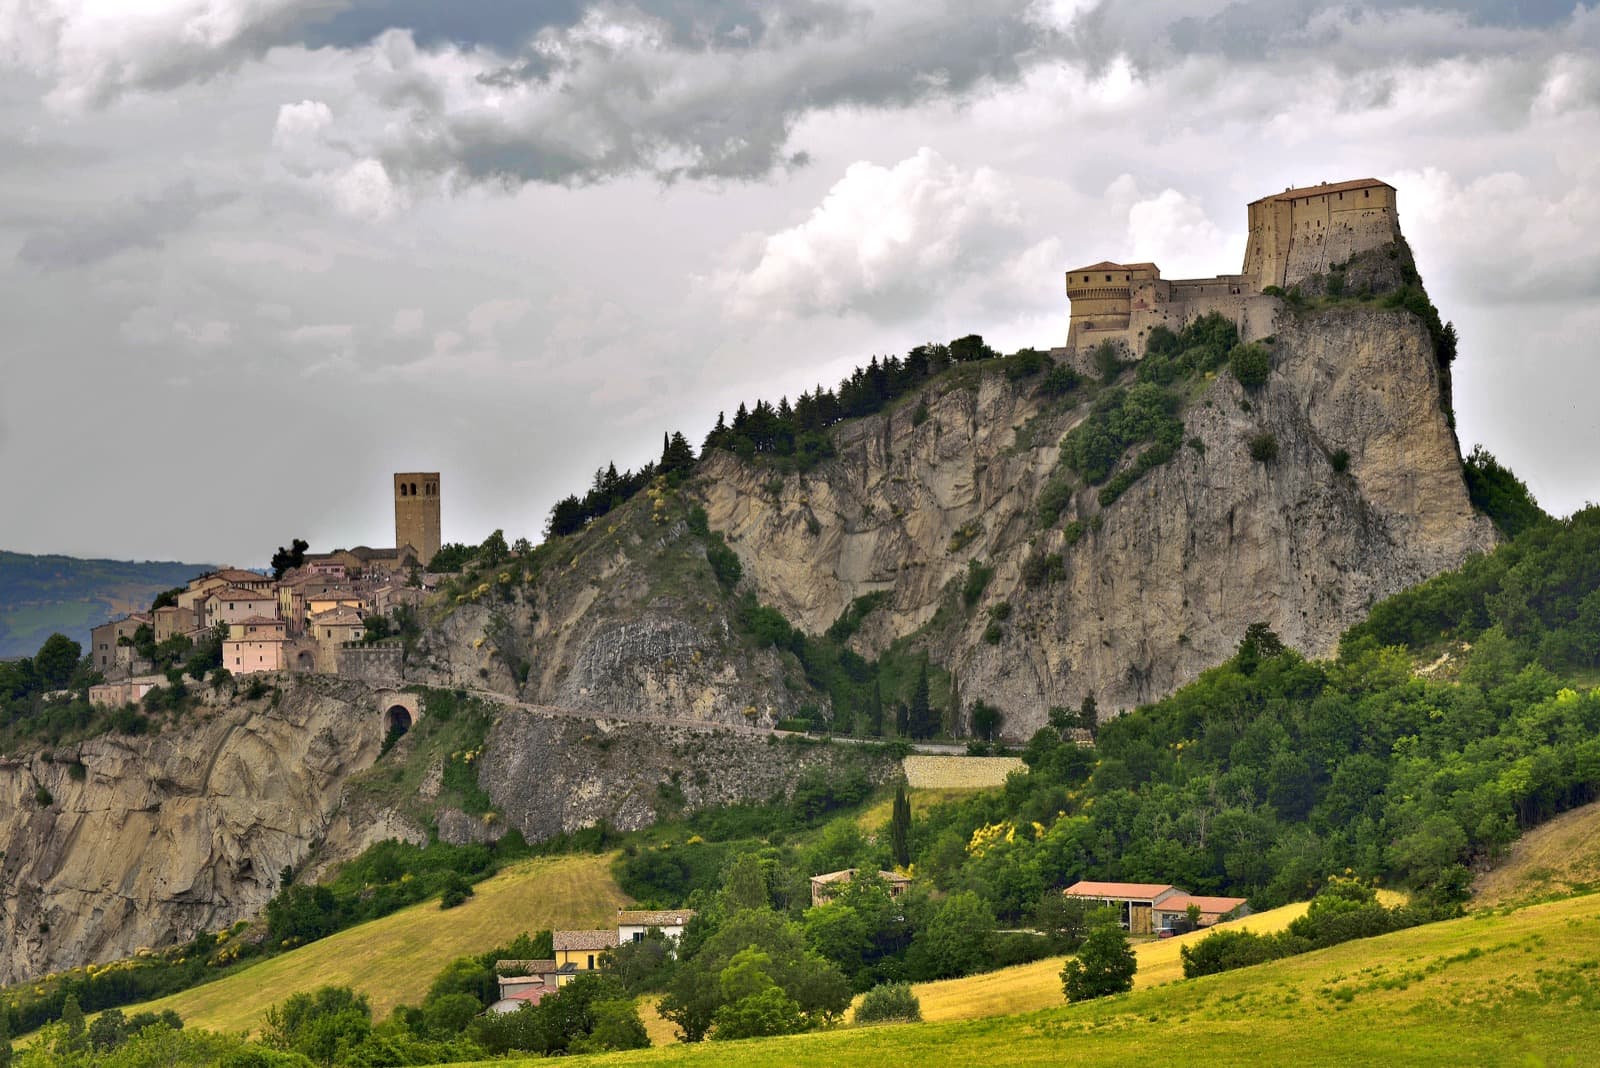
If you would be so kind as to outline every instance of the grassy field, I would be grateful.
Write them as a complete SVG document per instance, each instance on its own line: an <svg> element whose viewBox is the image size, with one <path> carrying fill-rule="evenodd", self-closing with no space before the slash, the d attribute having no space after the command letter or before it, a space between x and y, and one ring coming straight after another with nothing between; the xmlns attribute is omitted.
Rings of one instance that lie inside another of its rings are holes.
<svg viewBox="0 0 1600 1068"><path fill-rule="evenodd" d="M1567 812L1533 829L1518 840L1502 864L1477 878L1473 886L1472 908L1483 908L1567 893L1575 889L1600 884L1600 801Z"/></svg>
<svg viewBox="0 0 1600 1068"><path fill-rule="evenodd" d="M907 796L914 816L924 815L930 809L939 804L972 796L979 791L971 788L938 788L934 789L907 789ZM880 830L891 821L893 798L892 791L866 808L856 818L857 824L863 831L874 832Z"/></svg>
<svg viewBox="0 0 1600 1068"><path fill-rule="evenodd" d="M441 912L435 899L336 934L214 982L163 999L124 1009L128 1013L174 1009L192 1026L228 1031L257 1030L266 1008L290 994L324 985L348 985L368 995L376 1018L385 1018L398 1003L418 1003L441 968L456 957L484 952L526 930L595 928L615 925L615 911L627 902L611 876L609 856L559 856L519 863L475 886L476 894L458 908Z"/></svg>
<svg viewBox="0 0 1600 1068"><path fill-rule="evenodd" d="M913 985L922 1006L924 1019L931 1022L975 1019L1036 1010L1061 1005L1063 998L1060 974L1063 958L1056 957L974 976ZM1180 947L1205 936L1206 932L1194 932L1173 938L1143 942L1134 947L1139 964L1135 980L1136 990L1182 979ZM1221 926L1264 933L1281 930L1306 910L1306 903L1296 903L1241 919Z"/></svg>
<svg viewBox="0 0 1600 1068"><path fill-rule="evenodd" d="M736 1065L740 1068L902 1062L925 1068L1092 1063L1098 1066L1173 1063L1220 1065L1495 1064L1575 1065L1589 1063L1600 1036L1600 896L1585 896L1508 911L1491 911L1220 975L1145 987L1115 998L1012 1016L842 1030L780 1039L680 1046L595 1058L592 1064Z"/></svg>

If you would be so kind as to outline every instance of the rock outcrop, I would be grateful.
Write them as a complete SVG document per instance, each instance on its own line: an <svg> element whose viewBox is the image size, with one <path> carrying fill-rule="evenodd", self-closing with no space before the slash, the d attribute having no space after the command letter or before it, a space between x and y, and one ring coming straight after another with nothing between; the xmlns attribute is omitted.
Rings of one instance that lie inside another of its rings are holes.
<svg viewBox="0 0 1600 1068"><path fill-rule="evenodd" d="M0 764L0 983L8 983L78 964L128 957L139 948L164 946L256 916L275 891L283 868L298 865L330 829L347 779L376 760L385 733L380 711L367 687L334 679L306 678L258 700L204 705L172 729L145 736L106 735L70 748Z"/></svg>
<svg viewBox="0 0 1600 1068"><path fill-rule="evenodd" d="M986 699L1005 710L1007 735L1023 738L1043 723L1048 709L1094 694L1104 715L1161 696L1231 654L1248 624L1262 620L1306 655L1326 655L1372 603L1494 545L1493 526L1470 506L1430 336L1415 315L1368 304L1281 317L1267 385L1247 392L1225 370L1197 391L1184 411L1186 446L1102 510L1094 488L1078 488L1063 518L1084 524L1075 542L1060 522L1042 528L1036 518L1039 494L1057 468L1059 439L1087 415L1085 406L1055 411L1032 388L994 372L967 386L936 383L923 398L925 419L908 403L837 431L837 458L774 489L771 474L722 452L709 457L700 487L712 526L726 532L758 594L811 633L825 628L857 597L876 590L890 593L857 638L868 652L916 632L937 661L957 671L964 697ZM974 559L995 572L975 609L962 609L953 590ZM1032 553L1061 555L1059 580L1029 589L1022 565ZM1011 612L996 645L981 640L990 607L1004 601ZM1278 451L1270 463L1252 459L1248 442L1270 433Z"/></svg>

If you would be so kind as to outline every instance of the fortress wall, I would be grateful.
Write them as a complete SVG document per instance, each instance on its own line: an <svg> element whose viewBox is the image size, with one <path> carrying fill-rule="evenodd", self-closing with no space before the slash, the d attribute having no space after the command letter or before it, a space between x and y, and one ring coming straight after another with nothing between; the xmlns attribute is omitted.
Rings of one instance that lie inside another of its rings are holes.
<svg viewBox="0 0 1600 1068"><path fill-rule="evenodd" d="M1237 326L1242 341L1254 341L1273 334L1280 302L1275 298L1237 286L1217 286L1209 280L1192 295L1184 291L1187 282L1173 282L1173 298L1170 302L1134 311L1127 334L1128 347L1141 357L1150 330L1159 324L1176 333L1196 317L1215 312L1233 321Z"/></svg>
<svg viewBox="0 0 1600 1068"><path fill-rule="evenodd" d="M346 644L336 650L337 673L342 677L359 679L369 683L385 684L399 681L402 677L404 658L404 646L399 642L370 645Z"/></svg>
<svg viewBox="0 0 1600 1068"><path fill-rule="evenodd" d="M1291 286L1309 275L1326 272L1331 265L1347 261L1357 253L1394 243L1399 237L1398 219L1392 208L1371 208L1367 209L1333 211L1326 219L1316 218L1307 221L1316 225L1302 225L1297 218L1297 226L1282 285Z"/></svg>

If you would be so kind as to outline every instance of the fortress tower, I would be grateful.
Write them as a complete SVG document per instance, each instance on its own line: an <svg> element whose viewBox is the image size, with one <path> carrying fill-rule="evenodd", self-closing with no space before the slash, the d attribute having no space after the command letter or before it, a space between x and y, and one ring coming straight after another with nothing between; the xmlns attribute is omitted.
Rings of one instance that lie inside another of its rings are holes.
<svg viewBox="0 0 1600 1068"><path fill-rule="evenodd" d="M1347 261L1354 254L1395 242L1400 236L1394 187L1370 178L1286 190L1248 204L1248 246L1242 271L1250 287L1258 291L1270 285L1287 288L1311 274L1326 272L1330 266Z"/></svg>
<svg viewBox="0 0 1600 1068"><path fill-rule="evenodd" d="M439 472L426 473L398 473L394 475L395 511L395 544L397 549L409 546L416 551L420 561L425 567L439 551L441 541Z"/></svg>
<svg viewBox="0 0 1600 1068"><path fill-rule="evenodd" d="M1055 352L1087 362L1087 353L1108 342L1127 359L1142 355L1149 332L1158 325L1177 332L1189 321L1207 313L1218 313L1235 322L1242 340L1255 340L1273 333L1280 302L1263 292L1269 287L1289 288L1310 275L1322 273L1360 253L1392 245L1401 239L1394 188L1383 181L1368 178L1289 189L1248 204L1249 235L1242 272L1199 279L1163 279L1156 264L1100 262L1068 271L1065 281L1071 308L1067 346Z"/></svg>

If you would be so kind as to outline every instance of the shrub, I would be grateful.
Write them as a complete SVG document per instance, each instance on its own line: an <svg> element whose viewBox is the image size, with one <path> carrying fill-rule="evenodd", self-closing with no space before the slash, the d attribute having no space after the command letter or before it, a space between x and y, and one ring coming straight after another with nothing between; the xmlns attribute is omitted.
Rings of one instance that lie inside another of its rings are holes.
<svg viewBox="0 0 1600 1068"><path fill-rule="evenodd" d="M1275 435L1269 432L1263 432L1252 437L1249 443L1249 452L1253 460L1263 463L1272 463L1277 458L1279 449Z"/></svg>
<svg viewBox="0 0 1600 1068"><path fill-rule="evenodd" d="M1342 474L1346 472L1348 468L1350 457L1348 450L1341 448L1332 453L1329 458L1332 467L1335 473Z"/></svg>
<svg viewBox="0 0 1600 1068"><path fill-rule="evenodd" d="M1047 355L1032 348L1025 348L1015 353L1004 362L1005 373L1008 380L1015 382L1045 370L1052 366L1052 362Z"/></svg>
<svg viewBox="0 0 1600 1068"><path fill-rule="evenodd" d="M1137 962L1126 936L1118 924L1104 924L1092 930L1075 956L1066 961L1061 974L1065 995L1069 1001L1076 1002L1128 991L1132 988Z"/></svg>
<svg viewBox="0 0 1600 1068"><path fill-rule="evenodd" d="M1045 554L1036 551L1025 558L1021 566L1021 577L1026 587L1033 589L1061 580L1065 577L1064 559L1060 553Z"/></svg>
<svg viewBox="0 0 1600 1068"><path fill-rule="evenodd" d="M706 557L718 582L725 591L732 591L742 578L742 565L736 553L728 547L720 533L712 534L706 547Z"/></svg>
<svg viewBox="0 0 1600 1068"><path fill-rule="evenodd" d="M1463 464L1463 471L1472 505L1491 519L1503 535L1512 537L1548 518L1533 497L1527 486L1480 444L1475 446Z"/></svg>
<svg viewBox="0 0 1600 1068"><path fill-rule="evenodd" d="M993 575L995 569L982 565L975 559L969 562L967 574L962 590L962 600L969 609L977 604Z"/></svg>
<svg viewBox="0 0 1600 1068"><path fill-rule="evenodd" d="M1120 373L1124 366L1115 345L1109 341L1104 341L1093 352L1092 361L1102 381L1108 383L1114 380Z"/></svg>
<svg viewBox="0 0 1600 1068"><path fill-rule="evenodd" d="M1081 385L1081 378L1071 367L1061 364L1053 367L1044 377L1039 384L1038 391L1041 395L1054 398L1064 397Z"/></svg>
<svg viewBox="0 0 1600 1068"><path fill-rule="evenodd" d="M1060 472L1049 481L1041 492L1036 506L1039 522L1042 527L1052 526L1071 503L1073 488L1072 480L1066 472Z"/></svg>
<svg viewBox="0 0 1600 1068"><path fill-rule="evenodd" d="M474 895L473 887L463 875L452 873L446 877L440 903L441 910L447 910L461 905L470 897Z"/></svg>
<svg viewBox="0 0 1600 1068"><path fill-rule="evenodd" d="M880 984L868 991L855 1011L854 1017L857 1024L892 1022L916 1022L921 1021L920 1002L906 982Z"/></svg>
<svg viewBox="0 0 1600 1068"><path fill-rule="evenodd" d="M984 629L982 636L982 640L986 643L992 645L998 645L1003 636L1003 629L998 622L991 620Z"/></svg>
<svg viewBox="0 0 1600 1068"><path fill-rule="evenodd" d="M53 797L51 793L43 784L37 786L34 794L34 798L36 802L41 808L48 807L53 803Z"/></svg>
<svg viewBox="0 0 1600 1068"><path fill-rule="evenodd" d="M1219 930L1190 945L1183 946L1180 951L1185 978L1192 978L1265 962L1285 955L1284 947L1276 938L1245 931Z"/></svg>
<svg viewBox="0 0 1600 1068"><path fill-rule="evenodd" d="M912 414L912 423L913 427L919 427L929 419L929 409L925 397L920 399Z"/></svg>
<svg viewBox="0 0 1600 1068"><path fill-rule="evenodd" d="M1265 347L1257 343L1236 345L1229 356L1229 367L1232 374L1240 384L1249 389L1255 389L1265 384L1271 372L1271 362L1269 353Z"/></svg>

